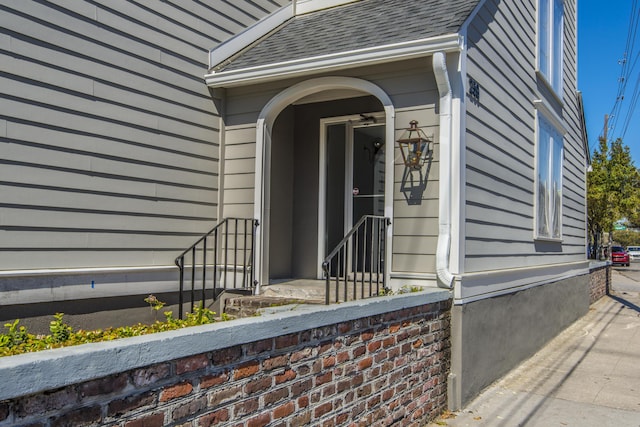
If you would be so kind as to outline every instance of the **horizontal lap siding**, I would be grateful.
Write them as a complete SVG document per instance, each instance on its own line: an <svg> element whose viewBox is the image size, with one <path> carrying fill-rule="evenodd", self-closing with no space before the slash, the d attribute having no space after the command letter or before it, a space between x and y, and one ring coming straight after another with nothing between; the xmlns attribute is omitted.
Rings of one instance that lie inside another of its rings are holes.
<svg viewBox="0 0 640 427"><path fill-rule="evenodd" d="M218 114L203 80L208 50L288 2L253 0L230 2L212 0L200 2L104 2L61 0L44 3L13 0L0 4L0 219L0 270L121 266L165 265L217 222L219 150L220 135Z"/></svg>
<svg viewBox="0 0 640 427"><path fill-rule="evenodd" d="M417 120L426 135L434 141L434 151L432 161L421 169L422 179L419 171L409 173L404 165L398 144L393 140L394 154L394 193L393 244L392 271L416 273L434 272L438 231L439 145L439 122L435 107L439 97L431 64L431 58L424 58L397 65L376 68L377 73L365 76L377 84L390 96L395 107L395 139L399 139L412 120Z"/></svg>
<svg viewBox="0 0 640 427"><path fill-rule="evenodd" d="M466 218L465 271L469 272L583 260L584 236L584 154L579 136L580 126L575 93L575 33L572 22L576 13L572 2L565 2L565 56L564 109L562 116L568 132L565 137L563 212L563 239L560 253L554 243L552 252L549 245L534 240L535 208L535 112L533 101L541 97L536 88L535 61L536 1L526 0L513 4L490 0L485 3L468 28L469 51L467 74L480 83L480 100L478 104L467 102L466 167Z"/></svg>

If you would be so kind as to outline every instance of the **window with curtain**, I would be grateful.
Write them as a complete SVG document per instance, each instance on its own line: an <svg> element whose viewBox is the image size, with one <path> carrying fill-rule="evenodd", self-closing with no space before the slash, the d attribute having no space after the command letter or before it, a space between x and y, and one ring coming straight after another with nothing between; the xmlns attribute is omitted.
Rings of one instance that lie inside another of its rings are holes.
<svg viewBox="0 0 640 427"><path fill-rule="evenodd" d="M562 60L564 7L563 0L539 0L538 7L538 70L544 77L557 95L561 96L562 86Z"/></svg>
<svg viewBox="0 0 640 427"><path fill-rule="evenodd" d="M536 216L537 228L536 238L549 239L562 239L562 177L563 155L563 137L542 114L538 114L537 168L537 212Z"/></svg>

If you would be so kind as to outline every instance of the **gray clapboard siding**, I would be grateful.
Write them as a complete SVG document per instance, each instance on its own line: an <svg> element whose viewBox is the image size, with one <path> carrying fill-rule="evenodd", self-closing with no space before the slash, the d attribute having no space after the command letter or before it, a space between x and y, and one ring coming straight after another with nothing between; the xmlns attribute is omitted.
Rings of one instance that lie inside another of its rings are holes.
<svg viewBox="0 0 640 427"><path fill-rule="evenodd" d="M465 271L470 272L530 265L578 261L584 258L584 174L584 160L579 133L580 126L575 95L575 43L573 23L575 16L574 2L565 2L565 41L564 108L561 114L569 131L565 138L563 209L563 242L548 244L537 244L534 239L535 161L535 111L532 100L542 97L536 93L535 68L535 2L521 0L515 4L489 0L469 26L468 74L479 82L481 87L480 105L467 104L467 178L466 231L467 237Z"/></svg>
<svg viewBox="0 0 640 427"><path fill-rule="evenodd" d="M202 78L207 71L207 51L288 2L284 1L137 1L103 2L68 0L33 2L10 0L0 4L0 153L0 270L52 268L171 265L174 257L217 222L219 150L219 116Z"/></svg>
<svg viewBox="0 0 640 427"><path fill-rule="evenodd" d="M394 253L392 268L394 272L422 272L427 271L432 272L436 270L436 266L435 255L427 254L402 254Z"/></svg>

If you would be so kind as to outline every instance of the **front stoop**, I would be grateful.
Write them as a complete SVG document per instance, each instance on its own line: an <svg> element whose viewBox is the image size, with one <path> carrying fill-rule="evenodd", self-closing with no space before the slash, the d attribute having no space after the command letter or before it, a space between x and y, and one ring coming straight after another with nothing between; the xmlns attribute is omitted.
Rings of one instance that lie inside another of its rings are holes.
<svg viewBox="0 0 640 427"><path fill-rule="evenodd" d="M324 304L324 300L316 300L292 298L280 297L274 297L260 295L256 296L244 296L232 297L227 299L224 308L224 314L238 318L250 317L258 315L261 309L287 306L289 305L294 306L302 304Z"/></svg>

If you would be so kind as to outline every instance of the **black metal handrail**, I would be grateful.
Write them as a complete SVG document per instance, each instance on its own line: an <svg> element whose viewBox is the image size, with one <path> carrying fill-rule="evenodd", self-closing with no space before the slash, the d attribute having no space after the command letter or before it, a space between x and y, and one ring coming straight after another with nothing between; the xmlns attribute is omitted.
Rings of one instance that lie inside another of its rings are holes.
<svg viewBox="0 0 640 427"><path fill-rule="evenodd" d="M367 215L361 218L324 260L322 267L324 272L326 287L325 304L331 304L331 284L335 283L335 302L340 302L341 293L343 301L354 300L358 299L359 290L361 299L379 295L381 291L386 288L385 269L386 239L387 229L391 221L387 217Z"/></svg>
<svg viewBox="0 0 640 427"><path fill-rule="evenodd" d="M252 290L254 286L253 258L257 220L241 218L226 218L204 235L175 259L175 263L179 269L179 318L183 318L185 272L190 269L190 294L191 309L193 313L196 297L196 272L201 269L201 303L204 308L207 297L207 270L211 272L211 284L209 291L215 301L221 290L234 289Z"/></svg>

